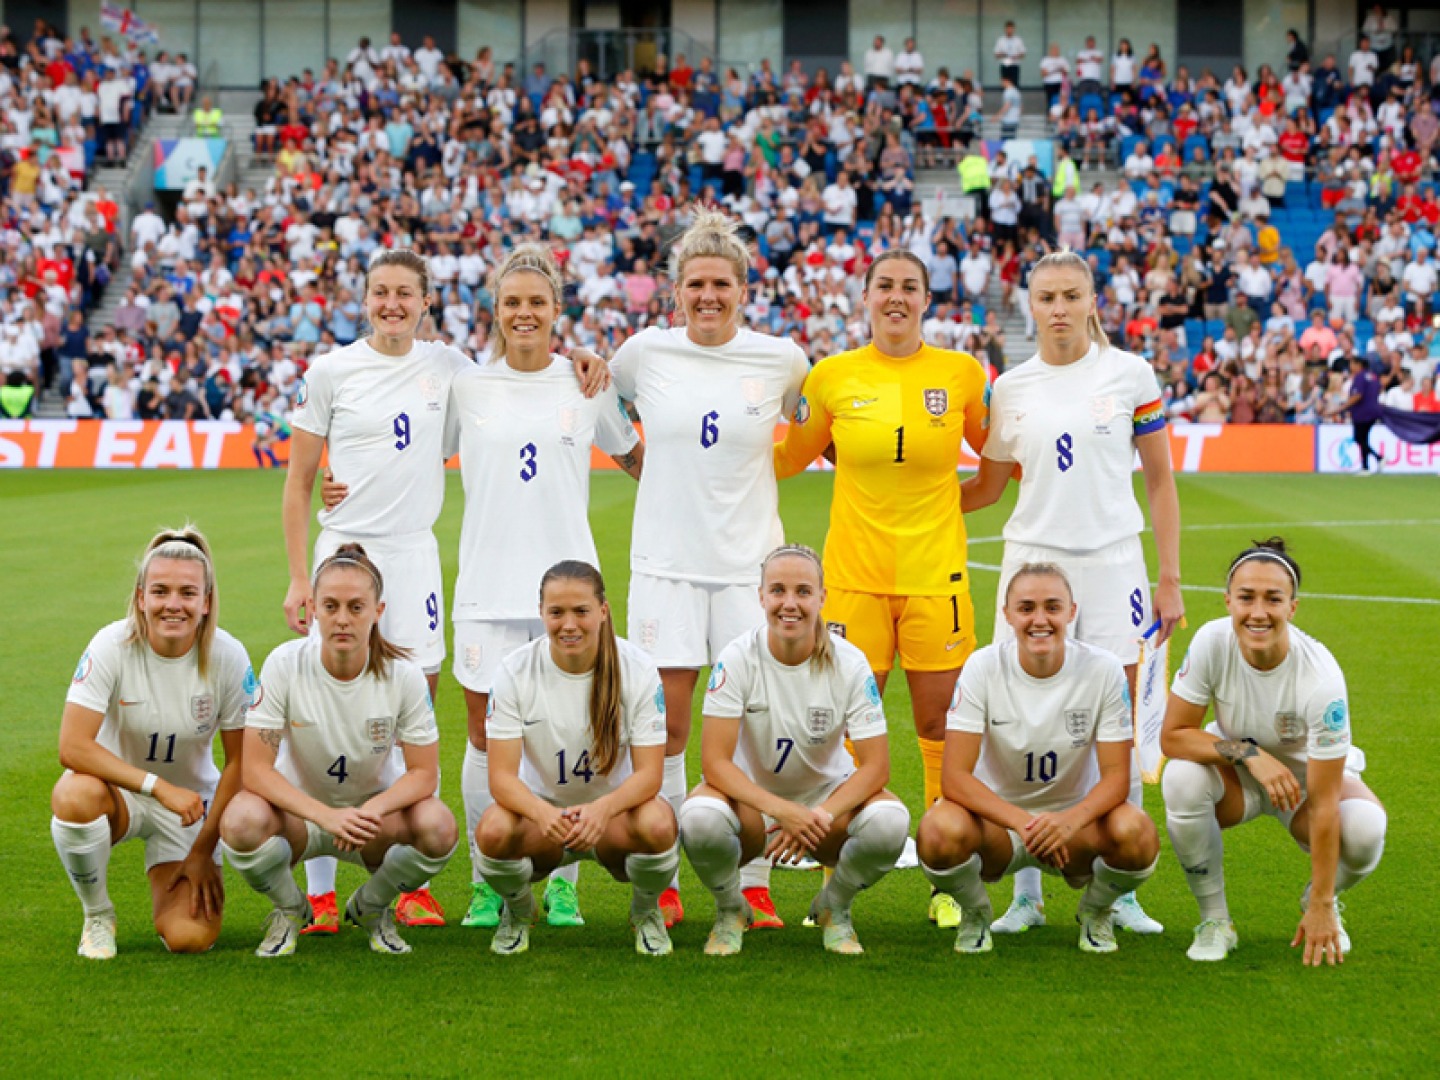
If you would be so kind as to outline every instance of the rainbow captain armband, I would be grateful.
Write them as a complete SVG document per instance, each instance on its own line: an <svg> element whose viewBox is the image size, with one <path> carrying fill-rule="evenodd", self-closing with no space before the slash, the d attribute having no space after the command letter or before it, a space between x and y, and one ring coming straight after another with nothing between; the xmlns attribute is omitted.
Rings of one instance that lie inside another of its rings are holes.
<svg viewBox="0 0 1440 1080"><path fill-rule="evenodd" d="M1137 436L1163 430L1165 426L1164 408L1161 399L1157 398L1153 401L1136 408L1134 413L1133 424L1133 433Z"/></svg>

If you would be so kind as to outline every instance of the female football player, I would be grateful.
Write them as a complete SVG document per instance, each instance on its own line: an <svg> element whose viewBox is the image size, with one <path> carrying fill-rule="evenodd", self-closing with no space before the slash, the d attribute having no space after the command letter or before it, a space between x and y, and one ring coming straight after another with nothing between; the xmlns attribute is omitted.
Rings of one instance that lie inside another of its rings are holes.
<svg viewBox="0 0 1440 1080"><path fill-rule="evenodd" d="M257 955L268 959L294 953L300 930L311 916L310 903L295 883L291 866L302 858L338 857L362 866L372 875L346 903L345 918L369 932L371 949L382 954L407 954L411 947L397 934L392 903L402 892L413 890L443 869L458 840L453 814L434 794L438 780L438 732L424 671L381 633L379 625L386 606L383 574L359 544L345 543L319 564L309 592L319 633L281 645L266 659L245 735L244 787L225 812L220 828L227 855L240 876L273 903ZM404 769L395 764L398 745Z"/></svg>
<svg viewBox="0 0 1440 1080"><path fill-rule="evenodd" d="M850 955L863 953L849 914L854 897L893 868L907 840L910 819L907 807L884 788L889 774L888 740L879 691L863 652L830 632L820 617L825 594L820 558L806 546L788 545L775 549L763 562L760 598L767 622L729 644L715 663L707 692L702 733L704 781L691 794L680 814L684 847L698 875L716 897L717 916L704 951L711 956L739 953L751 913L740 888L739 865L760 855L793 862L806 855L835 870L811 907L828 951ZM853 745L854 762L844 743Z"/></svg>
<svg viewBox="0 0 1440 1080"><path fill-rule="evenodd" d="M1038 354L996 380L990 403L990 431L977 476L961 487L966 512L996 501L1017 465L1022 469L1018 502L1003 530L1005 541L999 596L1003 597L1010 576L1026 563L1047 562L1061 566L1075 591L1078 611L1073 637L1116 654L1124 662L1133 698L1140 639L1156 614L1160 625L1153 644L1163 644L1183 615L1179 552L1180 515L1159 386L1147 361L1112 347L1099 323L1092 274L1083 258L1069 251L1042 257L1031 273L1030 302L1038 330ZM998 933L1016 933L1045 922L1038 869L1016 874L1014 903L992 928ZM1140 535L1145 520L1133 492L1132 473L1138 451L1158 550L1160 576L1153 603ZM1138 933L1159 933L1163 928L1128 895L1116 907L1115 924ZM1130 801L1141 808L1142 781L1137 763L1132 763ZM1005 613L997 611L995 641L1010 634Z"/></svg>
<svg viewBox="0 0 1440 1080"><path fill-rule="evenodd" d="M906 250L881 253L866 273L864 297L873 338L869 345L820 361L810 374L784 443L775 449L776 469L782 478L800 471L833 442L836 476L824 556L828 588L824 617L829 627L864 651L882 692L897 653L908 682L924 769L926 806L939 798L946 710L957 675L975 645L965 534L956 471L963 439L978 451L985 441L986 374L971 355L931 347L922 340L921 324L931 299L925 264ZM940 894L931 903L930 918L953 927L958 914Z"/></svg>
<svg viewBox="0 0 1440 1080"><path fill-rule="evenodd" d="M709 664L728 643L764 622L756 597L760 561L783 540L771 453L776 422L794 408L809 364L792 340L755 333L738 325L752 259L733 222L719 212L701 209L674 247L671 274L684 327L648 329L624 342L611 364L620 397L635 403L644 426L647 451L634 514L627 637L649 653L661 671L667 699L667 743L663 792L678 814L687 790L684 755L690 732L693 696L699 668ZM757 925L781 926L769 897L767 867L747 867L748 898L757 912ZM684 916L674 882L661 901L670 926Z"/></svg>
<svg viewBox="0 0 1440 1080"><path fill-rule="evenodd" d="M1302 914L1292 945L1303 946L1304 965L1340 964L1351 948L1337 896L1366 878L1377 866L1384 850L1387 816L1382 805L1360 777L1365 755L1353 745L1345 678L1329 649L1292 624L1302 572L1282 539L1272 538L1243 551L1231 562L1224 597L1229 616L1209 622L1197 632L1173 685L1162 735L1162 749L1169 759L1163 779L1167 826L1173 847L1200 908L1201 920L1187 955L1195 961L1222 961L1239 941L1226 904L1222 831L1267 815L1281 822L1310 859L1310 879L1301 897ZM1212 724L1203 727L1210 706L1215 710Z"/></svg>
<svg viewBox="0 0 1440 1080"><path fill-rule="evenodd" d="M495 801L483 814L476 836L483 876L504 900L503 914L490 948L499 955L525 952L535 911L531 882L576 859L594 858L618 880L632 883L631 921L639 954L657 956L673 951L659 902L679 863L675 814L660 794L665 742L664 693L658 672L646 653L615 635L601 574L586 562L566 560L548 569L540 585L540 612L546 635L519 647L501 661L493 682L487 727L490 785Z"/></svg>
<svg viewBox="0 0 1440 1080"><path fill-rule="evenodd" d="M1097 954L1116 951L1111 909L1117 899L1150 878L1158 858L1158 831L1145 813L1127 802L1133 731L1130 697L1121 663L1106 650L1066 639L1077 610L1066 575L1057 565L1023 564L1012 574L1002 603L1013 635L977 652L961 673L948 719L943 797L923 818L916 838L923 869L933 886L956 899L962 912L955 947L959 953L987 953L993 946L990 903L983 884L1026 867L1044 868L1083 892L1077 916L1080 950Z"/></svg>
<svg viewBox="0 0 1440 1080"><path fill-rule="evenodd" d="M146 546L126 619L107 625L93 637L76 670L61 719L60 760L67 770L53 788L51 833L61 861L83 906L84 920L78 954L91 959L111 959L116 953L116 915L107 889L107 869L113 843L143 837L154 927L171 952L203 952L212 946L219 932L224 899L218 845L221 815L240 785L241 736L254 679L244 647L217 625L218 605L214 570L206 538L192 527L158 532ZM217 732L225 752L225 768L217 773L212 754Z"/></svg>
<svg viewBox="0 0 1440 1080"><path fill-rule="evenodd" d="M307 550L312 493L322 454L327 451L335 489L328 492L313 553L316 565L345 542L361 542L390 585L382 630L388 640L407 650L426 672L433 700L445 651L443 635L443 592L438 548L433 531L444 497L444 460L454 451L447 439L447 406L454 377L473 366L462 352L441 342L417 339L417 332L430 304L431 284L426 259L410 250L382 250L372 259L365 280L365 313L372 332L361 340L320 357L309 367L295 402L291 456L283 503L283 525L291 580L284 604L288 623L299 634L307 631L311 609ZM335 864L332 859L307 867L308 890L316 916L306 932L336 932L340 924L334 889ZM427 887L400 898L397 917L406 925L444 925L443 911ZM593 355L588 358L591 382L597 386L609 377Z"/></svg>
<svg viewBox="0 0 1440 1080"><path fill-rule="evenodd" d="M587 516L593 443L635 478L640 476L644 448L612 388L585 398L569 361L550 353L553 327L563 301L561 276L547 248L523 244L512 251L494 273L489 287L495 299L496 323L491 363L467 368L455 378L449 406L458 433L465 502L453 612L455 636L453 673L464 689L469 733L461 781L472 864L471 902L463 926L498 926L502 901L483 881L473 837L482 815L491 804L485 734L488 697L500 660L511 650L545 635L535 611L535 588L548 567L568 558L599 564ZM545 907L550 926L583 925L575 890L576 864L560 870L546 886Z"/></svg>

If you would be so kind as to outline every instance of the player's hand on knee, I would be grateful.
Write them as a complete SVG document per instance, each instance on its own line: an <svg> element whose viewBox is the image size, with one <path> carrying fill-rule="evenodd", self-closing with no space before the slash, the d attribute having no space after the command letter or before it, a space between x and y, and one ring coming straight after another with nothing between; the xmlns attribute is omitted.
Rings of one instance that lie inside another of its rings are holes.
<svg viewBox="0 0 1440 1080"><path fill-rule="evenodd" d="M183 825L188 826L200 820L205 814L205 805L199 794L188 789L180 787L162 779L158 781L153 791L154 797L166 808L179 816Z"/></svg>
<svg viewBox="0 0 1440 1080"><path fill-rule="evenodd" d="M774 816L777 828L791 834L806 847L813 850L823 842L828 834L833 823L833 816L822 808L809 808L797 803L786 802Z"/></svg>
<svg viewBox="0 0 1440 1080"><path fill-rule="evenodd" d="M1264 750L1260 750L1254 755L1244 760L1244 764L1252 776L1264 789L1272 804L1282 812L1291 812L1298 808L1302 795L1298 781L1289 768Z"/></svg>
<svg viewBox="0 0 1440 1080"><path fill-rule="evenodd" d="M563 843L566 849L580 851L592 849L601 839L613 816L604 798L571 809L568 816L570 829Z"/></svg>
<svg viewBox="0 0 1440 1080"><path fill-rule="evenodd" d="M166 891L173 891L183 881L189 881L191 886L189 912L190 918L203 918L209 922L219 918L222 910L224 897L223 878L213 858L192 851L185 859L175 864L165 884Z"/></svg>
<svg viewBox="0 0 1440 1080"><path fill-rule="evenodd" d="M346 851L361 849L379 834L382 824L381 817L361 807L347 807L332 811L328 823L322 822L322 826L336 838L337 846Z"/></svg>
<svg viewBox="0 0 1440 1080"><path fill-rule="evenodd" d="M533 820L547 841L558 846L564 846L573 826L573 811L565 811L546 803Z"/></svg>

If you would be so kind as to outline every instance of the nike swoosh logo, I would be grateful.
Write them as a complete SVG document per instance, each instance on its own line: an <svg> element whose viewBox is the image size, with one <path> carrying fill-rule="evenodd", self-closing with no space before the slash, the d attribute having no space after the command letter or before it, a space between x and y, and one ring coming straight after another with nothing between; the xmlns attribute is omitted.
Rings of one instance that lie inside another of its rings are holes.
<svg viewBox="0 0 1440 1080"><path fill-rule="evenodd" d="M994 726L1008 725L1012 721L996 718L989 722Z"/></svg>
<svg viewBox="0 0 1440 1080"><path fill-rule="evenodd" d="M118 703L122 706L133 706L143 704L145 703L144 699L132 700L128 701L122 698Z"/></svg>
<svg viewBox="0 0 1440 1080"><path fill-rule="evenodd" d="M527 727L530 726L534 726L542 722L541 718L534 720L522 719L522 725Z"/></svg>
<svg viewBox="0 0 1440 1080"><path fill-rule="evenodd" d="M489 422L491 418L489 417L477 417L472 418L473 425L477 427L483 426Z"/></svg>
<svg viewBox="0 0 1440 1080"><path fill-rule="evenodd" d="M756 713L766 711L766 706L746 706L746 713Z"/></svg>
<svg viewBox="0 0 1440 1080"><path fill-rule="evenodd" d="M945 647L946 651L951 651L956 648L963 644L963 641L954 641L956 642L947 643Z"/></svg>
<svg viewBox="0 0 1440 1080"><path fill-rule="evenodd" d="M1023 420L1027 413L1019 412L1014 415L1014 419L1017 423Z"/></svg>
<svg viewBox="0 0 1440 1080"><path fill-rule="evenodd" d="M857 409L865 407L876 402L879 398L861 399L857 398L853 400L852 407Z"/></svg>

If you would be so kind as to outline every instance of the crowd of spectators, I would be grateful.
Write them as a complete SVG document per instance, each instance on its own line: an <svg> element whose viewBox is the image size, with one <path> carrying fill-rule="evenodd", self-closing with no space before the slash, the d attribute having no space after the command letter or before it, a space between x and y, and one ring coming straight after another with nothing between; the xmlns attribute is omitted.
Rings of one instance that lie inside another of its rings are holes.
<svg viewBox="0 0 1440 1080"><path fill-rule="evenodd" d="M469 62L444 55L429 38L412 51L396 34L382 47L363 38L345 57L266 85L255 107L255 154L274 168L263 190L218 189L202 172L166 214L151 205L135 215L120 255L103 192L81 192L73 175L53 208L7 179L5 267L12 271L5 334L32 334L24 306L45 329L33 359L4 365L65 398L71 416L256 419L279 431L307 361L363 335L364 266L377 247L412 246L431 258L434 332L486 360L494 314L485 276L507 246L530 239L551 243L566 272L566 309L557 344L611 351L636 330L672 319L664 270L667 248L697 197L723 203L753 232L757 262L745 318L757 329L796 337L814 360L867 340L859 291L865 264L880 248L906 246L929 265L935 304L925 324L927 341L980 354L995 371L1006 366L1005 313L1028 310L1026 283L1036 258L1058 244L1085 251L1096 273L1102 322L1115 342L1150 359L1173 418L1315 422L1344 405L1348 358L1359 355L1384 377L1390 404L1436 410L1433 374L1440 346L1431 318L1439 205L1433 189L1440 68L1364 37L1343 70L1328 56L1311 72L1307 47L1292 31L1286 75L1172 71L1155 45L1140 62L1126 41L1107 60L1090 42L1072 61L1053 46L1035 60L1010 25L994 46L1003 77L997 102L970 73L933 66L911 39L896 53L882 39L834 73L760 63L744 74L661 54L653 71L600 81L582 59L573 72L518 71L482 50ZM193 67L81 36L69 41L40 36L5 60L12 109L51 103L71 78L46 58L129 80L128 107L186 108L194 91ZM123 256L134 275L109 327L87 331L84 304L101 282L46 280L39 256L68 247L100 268ZM1022 84L1043 83L1055 158L1044 166L1018 143L992 153L979 136L1017 128ZM930 199L917 189L917 168L956 164L961 172ZM105 152L102 122L88 140Z"/></svg>

